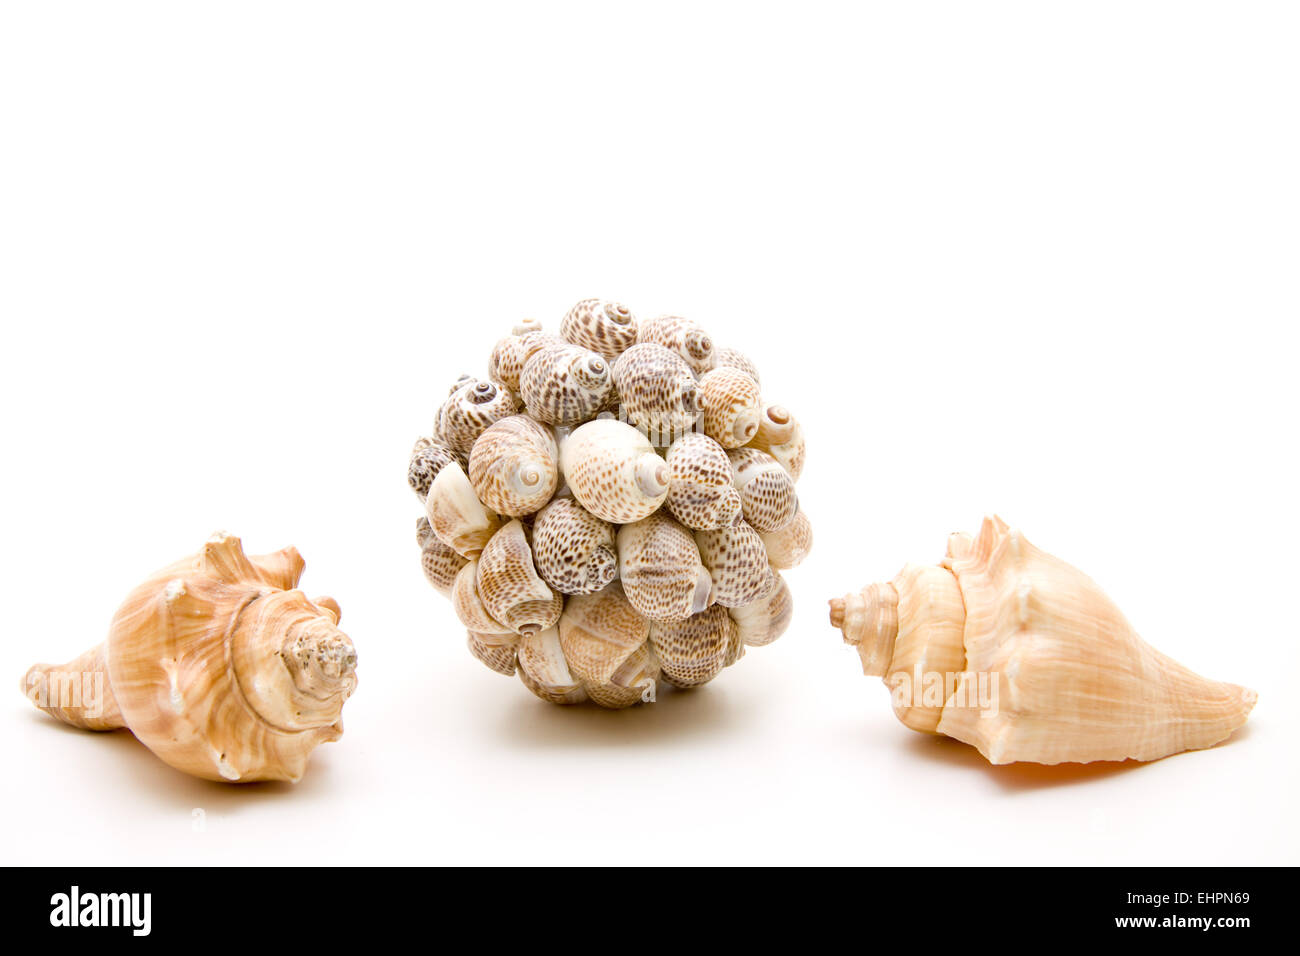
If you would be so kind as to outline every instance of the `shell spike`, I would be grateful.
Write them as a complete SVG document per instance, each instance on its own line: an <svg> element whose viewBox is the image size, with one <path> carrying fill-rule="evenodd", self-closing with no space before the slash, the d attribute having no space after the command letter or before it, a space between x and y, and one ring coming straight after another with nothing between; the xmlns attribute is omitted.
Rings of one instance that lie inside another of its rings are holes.
<svg viewBox="0 0 1300 956"><path fill-rule="evenodd" d="M253 580L260 577L244 552L239 538L226 532L217 532L211 536L205 544L200 559L200 571L229 583L235 583Z"/></svg>

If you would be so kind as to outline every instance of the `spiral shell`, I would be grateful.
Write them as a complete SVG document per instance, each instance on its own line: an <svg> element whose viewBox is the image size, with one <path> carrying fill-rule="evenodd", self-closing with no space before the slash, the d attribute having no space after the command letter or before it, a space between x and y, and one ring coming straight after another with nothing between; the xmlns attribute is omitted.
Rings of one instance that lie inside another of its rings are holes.
<svg viewBox="0 0 1300 956"><path fill-rule="evenodd" d="M791 621L793 609L792 597L787 584L779 573L774 573L774 585L768 593L754 602L730 609L731 616L738 626L740 639L747 646L763 646L773 642L785 632Z"/></svg>
<svg viewBox="0 0 1300 956"><path fill-rule="evenodd" d="M432 483L425 504L426 516L435 535L447 546L463 557L470 558L479 554L500 525L499 519L480 501L469 478L458 464L450 463L442 468Z"/></svg>
<svg viewBox="0 0 1300 956"><path fill-rule="evenodd" d="M417 543L421 546L422 558L422 567L426 578L433 587L446 597L450 597L452 586L457 574L467 561L435 536L427 517L422 516L417 521Z"/></svg>
<svg viewBox="0 0 1300 956"><path fill-rule="evenodd" d="M727 451L706 435L693 431L678 438L668 449L666 459L669 471L669 491L664 505L684 526L696 530L711 530L728 526L740 517L742 508L741 496L733 481L733 467Z"/></svg>
<svg viewBox="0 0 1300 956"><path fill-rule="evenodd" d="M741 352L733 348L724 348L716 349L714 368L727 367L735 368L748 374L761 388L761 380L759 372L754 362Z"/></svg>
<svg viewBox="0 0 1300 956"><path fill-rule="evenodd" d="M650 643L659 661L663 678L675 686L685 688L697 686L712 680L739 651L740 643L737 638L737 626L724 607L712 606L679 622L652 622L650 629Z"/></svg>
<svg viewBox="0 0 1300 956"><path fill-rule="evenodd" d="M561 321L560 334L564 340L601 355L611 364L622 352L637 342L638 324L634 315L624 306L618 303L597 299L584 299L573 306Z"/></svg>
<svg viewBox="0 0 1300 956"><path fill-rule="evenodd" d="M677 354L657 344L636 344L623 353L614 365L614 378L623 414L629 422L645 432L653 445L667 446L677 437L695 427L701 415L700 397L695 376L687 364Z"/></svg>
<svg viewBox="0 0 1300 956"><path fill-rule="evenodd" d="M713 600L722 606L733 608L750 604L769 592L774 584L774 573L769 564L761 538L747 522L741 520L728 527L711 531L699 531L694 534L702 561L713 582Z"/></svg>
<svg viewBox="0 0 1300 956"><path fill-rule="evenodd" d="M677 621L699 612L709 605L713 582L701 561L699 551L689 531L668 515L657 512L642 520L622 526L617 535L620 580L628 600L639 613L652 620Z"/></svg>
<svg viewBox="0 0 1300 956"><path fill-rule="evenodd" d="M553 592L536 572L531 550L522 524L516 519L503 526L488 543L478 561L476 586L484 607L491 617L516 632L525 633L549 628L558 621L563 605L563 598Z"/></svg>
<svg viewBox="0 0 1300 956"><path fill-rule="evenodd" d="M610 524L593 515L572 498L556 498L545 506L536 516L533 527L533 548L537 571L550 586L564 594L577 595L599 592L617 577L618 569L614 530Z"/></svg>
<svg viewBox="0 0 1300 956"><path fill-rule="evenodd" d="M299 780L311 752L318 744L341 737L341 708L356 686L356 653L349 638L338 629L339 605L325 597L310 602L296 586L305 564L294 548L259 557L247 557L238 538L222 533L212 537L201 552L162 569L131 592L114 617L106 641L60 668L36 664L24 677L23 690L37 707L71 725L99 731L125 727L167 764L192 775L218 781ZM92 679L102 692L92 706L78 695L74 703L65 697L70 679L80 687Z"/></svg>
<svg viewBox="0 0 1300 956"><path fill-rule="evenodd" d="M576 425L591 418L610 402L613 391L613 379L609 362L600 355L582 347L566 343L546 345L535 352L524 366L520 379L520 393L528 414L539 421L554 425Z"/></svg>
<svg viewBox="0 0 1300 956"><path fill-rule="evenodd" d="M425 502L431 484L439 471L447 464L455 462L463 466L467 464L453 451L447 446L434 438L422 437L416 441L412 451L408 469L408 483L420 501Z"/></svg>
<svg viewBox="0 0 1300 956"><path fill-rule="evenodd" d="M813 541L813 535L811 523L802 509L798 509L792 520L777 531L760 534L771 565L774 569L785 570L795 567L800 564L811 550Z"/></svg>
<svg viewBox="0 0 1300 956"><path fill-rule="evenodd" d="M600 592L576 596L568 600L559 622L559 634L561 647L571 673L588 687L608 684L617 680L624 681L629 674L637 679L635 684L621 683L626 690L636 687L638 697L645 686L644 661L636 660L632 668L625 670L625 665L643 646L648 638L650 625L628 602L619 583L614 582Z"/></svg>
<svg viewBox="0 0 1300 956"><path fill-rule="evenodd" d="M497 620L487 609L478 588L478 559L473 557L457 573L453 581L450 597L453 609L461 623L470 631L479 634L515 634L513 628Z"/></svg>
<svg viewBox="0 0 1300 956"><path fill-rule="evenodd" d="M520 377L526 363L537 351L546 346L563 342L559 336L543 331L538 327L520 325L516 327L515 333L500 340L494 346L489 359L488 378L503 385L518 397L520 390Z"/></svg>
<svg viewBox="0 0 1300 956"><path fill-rule="evenodd" d="M699 381L700 394L703 411L703 426L705 433L725 448L741 447L754 439L758 431L762 413L760 392L757 384L750 376L736 368L724 367L706 373Z"/></svg>
<svg viewBox="0 0 1300 956"><path fill-rule="evenodd" d="M483 432L474 444L469 460L469 479L480 501L497 514L517 517L533 513L550 500L558 485L558 449L549 429L526 416L515 415L498 421Z"/></svg>
<svg viewBox="0 0 1300 956"><path fill-rule="evenodd" d="M773 456L797 483L804 467L806 456L806 447L802 428L794 417L783 405L771 405L764 409L757 431L749 446Z"/></svg>
<svg viewBox="0 0 1300 956"><path fill-rule="evenodd" d="M668 472L666 463L655 451L645 436L629 425L610 419L597 419L579 426L562 440L560 450L561 471L570 490L582 506L601 519L616 524L635 522L653 513L664 501L668 492Z"/></svg>
<svg viewBox="0 0 1300 956"><path fill-rule="evenodd" d="M468 456L477 437L496 421L517 413L517 404L510 390L492 381L478 379L471 376L463 376L454 386L438 412L436 433L438 438L453 451L463 456Z"/></svg>
<svg viewBox="0 0 1300 956"><path fill-rule="evenodd" d="M713 368L715 359L713 344L706 332L694 321L678 316L662 316L641 322L637 343L650 343L660 345L679 355L696 375L701 375Z"/></svg>
<svg viewBox="0 0 1300 956"><path fill-rule="evenodd" d="M774 532L786 526L795 516L799 504L793 478L771 455L753 448L746 447L727 451L733 470L733 479L741 500L744 519L759 533Z"/></svg>

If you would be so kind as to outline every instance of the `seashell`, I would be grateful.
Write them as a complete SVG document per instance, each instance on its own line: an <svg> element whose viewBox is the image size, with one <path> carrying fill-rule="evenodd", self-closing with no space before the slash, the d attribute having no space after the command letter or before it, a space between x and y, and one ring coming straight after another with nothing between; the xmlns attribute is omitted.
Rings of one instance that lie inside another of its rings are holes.
<svg viewBox="0 0 1300 956"><path fill-rule="evenodd" d="M713 584L690 532L668 515L658 511L643 520L625 525L618 530L617 539L620 577L627 599L636 611L651 620L678 621L704 610L710 603Z"/></svg>
<svg viewBox="0 0 1300 956"><path fill-rule="evenodd" d="M426 516L434 533L443 543L462 556L468 558L478 556L500 525L498 517L483 505L463 469L458 464L452 463L442 468L432 483L426 501Z"/></svg>
<svg viewBox="0 0 1300 956"><path fill-rule="evenodd" d="M591 594L602 590L617 577L618 566L614 532L612 525L593 515L572 498L555 498L538 513L534 521L532 539L535 564L540 575L551 587L567 595Z"/></svg>
<svg viewBox="0 0 1300 956"><path fill-rule="evenodd" d="M528 414L539 421L554 425L572 426L590 419L610 402L613 391L613 379L609 362L599 354L576 345L560 343L544 346L529 358L520 377L520 393Z"/></svg>
<svg viewBox="0 0 1300 956"><path fill-rule="evenodd" d="M505 418L488 427L474 443L469 462L469 479L480 501L488 508L501 515L519 516L533 513L549 501L558 484L558 450L549 428L526 416L517 415Z"/></svg>
<svg viewBox="0 0 1300 956"><path fill-rule="evenodd" d="M622 413L631 424L646 432L651 443L662 447L671 444L675 438L695 427L701 416L700 396L695 375L685 361L668 349L658 344L637 344L625 351L615 363L613 371Z"/></svg>
<svg viewBox="0 0 1300 956"><path fill-rule="evenodd" d="M293 547L265 556L247 557L237 537L219 533L209 540L202 551L160 570L131 592L114 616L106 641L61 667L36 664L24 676L22 689L38 708L73 726L94 730L128 729L163 761L187 774L218 781L299 780L311 752L318 744L341 737L341 708L356 687L356 655L350 639L338 629L339 605L327 597L311 602L296 587L305 563ZM92 687L93 702L81 694Z"/></svg>
<svg viewBox="0 0 1300 956"><path fill-rule="evenodd" d="M478 558L469 560L457 573L453 581L450 597L453 609L461 622L469 631L480 634L498 634L509 635L515 633L511 627L498 621L487 609L478 588Z"/></svg>
<svg viewBox="0 0 1300 956"><path fill-rule="evenodd" d="M894 580L830 602L832 622L859 651L865 674L881 676L892 689L896 715L912 729L949 736L975 746L992 764L1151 760L1220 743L1245 722L1257 699L1254 691L1200 677L1142 641L1110 599L1079 570L1038 549L997 517L985 519L977 537L953 536L943 566L907 565Z"/></svg>
<svg viewBox="0 0 1300 956"><path fill-rule="evenodd" d="M465 465L458 455L447 446L436 439L423 437L417 440L412 451L408 469L408 483L421 502L425 501L432 481L444 465L454 462Z"/></svg>
<svg viewBox="0 0 1300 956"><path fill-rule="evenodd" d="M630 605L618 581L598 593L576 596L567 600L558 626L560 643L570 673L582 682L590 698L602 706L623 707L653 697L659 662L645 648L651 625Z"/></svg>
<svg viewBox="0 0 1300 956"><path fill-rule="evenodd" d="M477 379L471 376L463 376L455 385L439 410L437 418L437 437L449 448L460 455L468 456L476 439L493 423L516 413L517 407L516 401L509 389L491 381Z"/></svg>
<svg viewBox="0 0 1300 956"><path fill-rule="evenodd" d="M734 348L720 348L715 351L715 357L714 368L725 367L735 368L746 373L761 387L761 379L756 365L744 354Z"/></svg>
<svg viewBox="0 0 1300 956"><path fill-rule="evenodd" d="M727 451L703 433L693 432L679 437L667 450L666 457L669 473L669 490L664 505L684 526L696 530L711 530L728 526L740 517L742 507L741 496L733 481L733 467Z"/></svg>
<svg viewBox="0 0 1300 956"><path fill-rule="evenodd" d="M715 358L713 344L708 335L694 321L678 316L662 316L642 321L637 340L638 344L647 343L659 345L672 351L681 357L696 375L701 375L714 368Z"/></svg>
<svg viewBox="0 0 1300 956"><path fill-rule="evenodd" d="M611 709L621 709L640 703L653 703L656 699L656 683L660 673L660 665L648 642L636 649L605 684L585 683L584 687L589 699L600 706Z"/></svg>
<svg viewBox="0 0 1300 956"><path fill-rule="evenodd" d="M743 371L725 366L706 373L699 382L704 432L725 448L736 448L747 444L754 439L758 431L762 415L761 398L757 383Z"/></svg>
<svg viewBox="0 0 1300 956"><path fill-rule="evenodd" d="M813 542L813 536L811 523L802 509L798 509L793 519L777 531L760 534L771 565L774 569L784 570L792 568L800 564L811 550Z"/></svg>
<svg viewBox="0 0 1300 956"><path fill-rule="evenodd" d="M783 405L771 405L764 409L757 432L748 446L767 453L782 465L796 482L799 478L803 469L806 456L806 449L802 429L798 422Z"/></svg>
<svg viewBox="0 0 1300 956"><path fill-rule="evenodd" d="M445 544L435 535L427 518L423 516L417 520L417 540L422 552L422 566L426 578L433 587L446 597L450 597L453 583L458 572L466 564L466 560Z"/></svg>
<svg viewBox="0 0 1300 956"><path fill-rule="evenodd" d="M494 634L480 634L473 631L467 631L467 645L472 655L492 670L506 676L514 676L517 665L517 642L500 640L506 635ZM513 633L509 637L518 639Z"/></svg>
<svg viewBox="0 0 1300 956"><path fill-rule="evenodd" d="M668 493L668 470L665 461L656 453L646 437L630 425L610 419L597 419L577 427L562 442L560 448L561 471L573 496L590 512L603 520L617 524L639 521L654 512L662 504Z"/></svg>
<svg viewBox="0 0 1300 956"><path fill-rule="evenodd" d="M526 363L537 351L546 346L563 342L558 335L542 331L539 324L534 327L522 324L515 327L514 333L498 341L491 352L488 367L488 378L503 385L518 397L520 390L520 376Z"/></svg>
<svg viewBox="0 0 1300 956"><path fill-rule="evenodd" d="M733 469L734 484L739 493L744 519L759 533L775 532L785 527L794 519L798 506L798 500L794 479L771 455L750 446L726 451Z"/></svg>
<svg viewBox="0 0 1300 956"><path fill-rule="evenodd" d="M740 607L751 603L769 592L773 585L774 573L770 567L762 540L747 522L741 520L728 527L709 531L696 531L695 538L702 560L713 581L713 601L725 607Z"/></svg>
<svg viewBox="0 0 1300 956"><path fill-rule="evenodd" d="M476 587L484 608L492 618L518 633L530 633L551 627L558 621L563 607L563 597L555 594L537 574L523 525L516 519L506 524L488 542L477 562Z"/></svg>
<svg viewBox="0 0 1300 956"><path fill-rule="evenodd" d="M535 695L549 702L559 704L580 704L588 698L580 680L574 677L567 664L561 647L558 627L550 627L543 630L525 633L519 641L517 657L518 673L521 680Z"/></svg>
<svg viewBox="0 0 1300 956"><path fill-rule="evenodd" d="M583 299L572 308L561 321L560 335L566 341L599 354L612 364L623 351L637 342L638 324L636 319L626 307L618 303L597 299Z"/></svg>
<svg viewBox="0 0 1300 956"><path fill-rule="evenodd" d="M650 629L650 643L659 661L663 678L675 686L682 688L698 686L713 679L736 653L738 627L724 607L713 606L678 622L652 622Z"/></svg>
<svg viewBox="0 0 1300 956"><path fill-rule="evenodd" d="M740 639L746 646L762 646L771 643L781 636L788 627L792 617L793 605L791 593L786 583L779 573L774 573L775 585L766 595L749 604L730 609L731 616L738 626Z"/></svg>

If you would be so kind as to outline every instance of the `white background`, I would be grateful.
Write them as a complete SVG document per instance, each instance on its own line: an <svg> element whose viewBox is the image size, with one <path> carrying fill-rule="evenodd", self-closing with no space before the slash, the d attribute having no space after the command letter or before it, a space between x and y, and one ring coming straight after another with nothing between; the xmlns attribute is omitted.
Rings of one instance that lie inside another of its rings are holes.
<svg viewBox="0 0 1300 956"><path fill-rule="evenodd" d="M468 5L218 3L9 4L0 15L0 304L4 456L3 788L4 863L1264 863L1298 863L1297 383L1300 32L1294 5L1185 3ZM524 315L555 325L571 302L591 294L693 317L759 361L768 399L787 403L804 420L811 458L799 491L818 533L815 554L789 577L798 604L792 629L699 691L619 713L549 706L471 659L451 609L422 579L412 527L421 509L404 482L408 449L459 372L482 372L492 343ZM969 747L908 732L826 619L826 599L942 553L947 534L995 511L1099 581L1149 641L1199 671L1261 692L1251 723L1226 745L1148 765L991 768ZM128 736L76 733L35 712L16 687L29 663L64 660L101 639L118 601L150 570L194 550L217 528L240 534L251 552L295 544L307 558L306 591L337 596L361 663L342 741L318 749L302 784L234 787L189 780Z"/></svg>

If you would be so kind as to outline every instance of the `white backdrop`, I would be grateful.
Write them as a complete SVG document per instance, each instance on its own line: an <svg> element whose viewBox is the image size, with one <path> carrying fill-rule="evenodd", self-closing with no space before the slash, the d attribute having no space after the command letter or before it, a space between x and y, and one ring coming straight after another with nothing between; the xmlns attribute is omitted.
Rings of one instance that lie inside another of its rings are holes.
<svg viewBox="0 0 1300 956"><path fill-rule="evenodd" d="M1300 196L1295 7L1196 3L469 5L465 4L7 4L0 15L0 315L3 319L5 641L1 641L4 863L462 862L1300 863L1297 816L1297 339ZM571 302L593 294L692 317L760 363L767 396L797 411L811 446L800 496L818 531L814 555L788 577L798 606L791 631L700 690L621 713L551 707L470 658L451 608L422 580L412 528L420 509L404 480L408 450L457 373L482 371L492 342L524 315L555 325ZM826 619L826 599L942 553L946 536L995 511L1094 577L1153 644L1199 671L1261 692L1251 723L1226 745L1144 766L990 767L969 747L908 732ZM302 784L231 787L191 780L166 767L129 736L75 733L34 711L15 686L34 660L60 661L99 641L118 602L149 571L195 549L217 528L239 533L251 551L297 545L308 561L305 590L336 596L361 661L342 741L318 749Z"/></svg>

